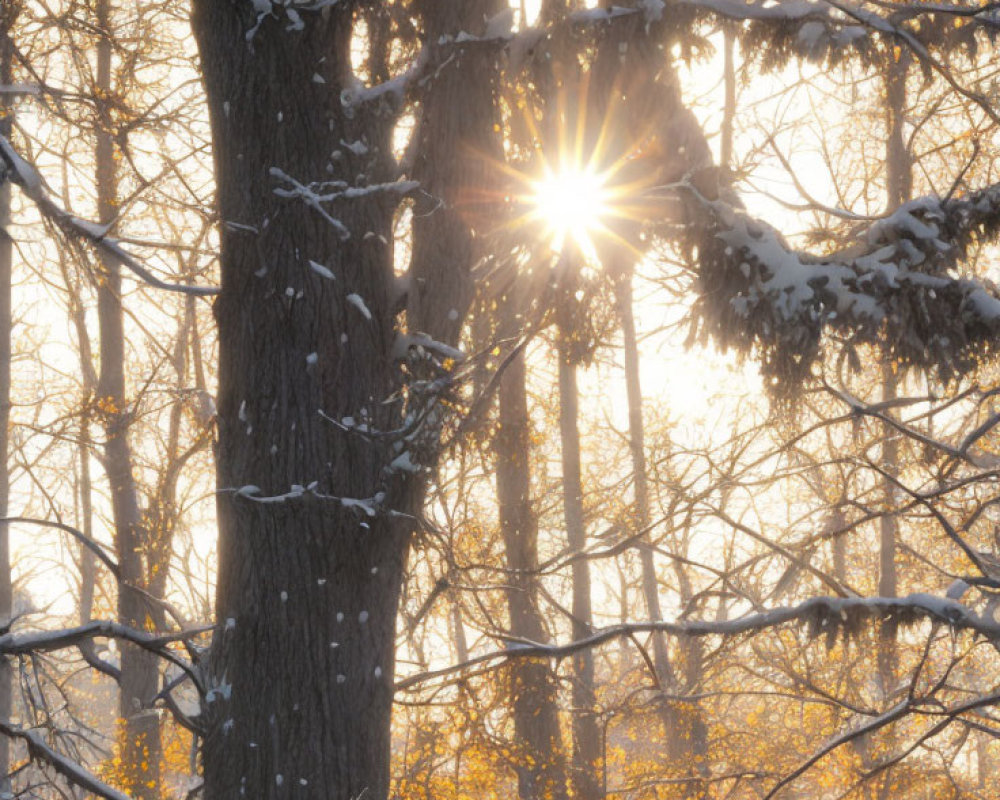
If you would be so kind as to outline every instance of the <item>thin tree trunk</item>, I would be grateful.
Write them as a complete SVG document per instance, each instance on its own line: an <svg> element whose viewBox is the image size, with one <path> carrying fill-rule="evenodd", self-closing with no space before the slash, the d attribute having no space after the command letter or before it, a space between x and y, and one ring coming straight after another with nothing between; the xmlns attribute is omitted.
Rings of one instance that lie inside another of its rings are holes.
<svg viewBox="0 0 1000 800"><path fill-rule="evenodd" d="M908 56L902 52L890 65L887 77L886 114L888 132L886 150L887 210L891 212L909 199L912 192L912 164L906 145L903 128L906 99L906 81L908 69ZM886 428L881 457L882 466L888 474L883 481L883 500L886 512L880 519L880 564L878 592L881 597L894 597L899 593L895 557L897 530L895 515L891 512L895 504L896 490L891 478L898 472L899 446L896 431ZM887 619L882 626L878 658L880 677L884 693L892 688L890 684L895 671L895 656L896 623ZM882 401L888 401L896 398L898 378L887 356L883 361L881 372Z"/></svg>
<svg viewBox="0 0 1000 800"><path fill-rule="evenodd" d="M93 541L92 479L90 469L90 453L89 440L91 435L89 410L85 409L81 415L80 428L80 441L77 448L79 461L80 476L81 530L87 540ZM82 625L92 619L96 581L96 565L94 553L81 542L79 546L80 566L80 591L79 616Z"/></svg>
<svg viewBox="0 0 1000 800"><path fill-rule="evenodd" d="M79 492L80 514L78 526L88 541L93 541L93 484L90 466L92 425L98 380L94 364L90 335L87 328L85 312L81 302L82 287L72 271L72 267L68 259L61 258L59 263L62 276L68 292L69 316L77 337L77 353L79 358L82 389L79 437L77 445L77 456L79 460ZM80 591L79 618L82 623L88 622L92 617L96 583L96 560L93 551L81 542L78 548L80 563Z"/></svg>
<svg viewBox="0 0 1000 800"><path fill-rule="evenodd" d="M629 440L632 463L634 494L634 525L637 532L647 531L638 542L641 570L641 584L647 612L650 620L662 620L662 615L655 565L648 532L650 517L648 480L645 457L645 444L638 346L634 314L632 286L633 270L628 267L618 275L614 285L623 337L626 387L629 421ZM654 634L652 639L653 647L653 661L662 692L669 692L675 690L676 682L670 661L665 635ZM676 728L677 718L668 702L660 704L660 714L663 727L663 741L667 751L676 756L684 751L683 735Z"/></svg>
<svg viewBox="0 0 1000 800"><path fill-rule="evenodd" d="M10 484L9 459L9 429L11 405L11 381L12 313L11 298L13 253L12 242L8 231L11 220L11 181L2 181L0 185L0 519L8 516ZM0 522L0 624L8 625L13 615L13 599L9 541L9 525ZM0 84L12 84L12 65L13 51L10 33L18 11L16 2L0 10ZM12 672L8 658L0 658L0 720L10 723L13 715ZM0 794L5 795L11 791L10 770L10 739L0 736ZM12 130L12 110L6 96L0 96L0 135L9 138Z"/></svg>
<svg viewBox="0 0 1000 800"><path fill-rule="evenodd" d="M560 408L559 412L564 510L567 539L571 552L581 552L586 546L580 444L578 425L578 393L574 340L577 334L572 325L572 305L568 291L561 308L563 319L559 321L558 340L558 379ZM593 653L585 647L573 656L572 706L573 710L573 780L576 798L591 800L601 795L598 771L601 754L601 739L597 720ZM574 640L585 638L592 631L591 584L589 561L580 557L572 563L572 636Z"/></svg>
<svg viewBox="0 0 1000 800"><path fill-rule="evenodd" d="M707 759L708 737L707 727L697 700L678 705L675 734L672 740L674 757L687 771L692 780L686 787L686 797L693 799L707 796L707 786L701 780L709 774ZM692 637L681 645L684 662L684 680L678 683L683 691L692 694L696 693L700 684L704 666L704 640L699 637ZM674 561L673 565L678 580L680 600L683 607L687 607L693 598L693 589L689 577L682 562Z"/></svg>
<svg viewBox="0 0 1000 800"><path fill-rule="evenodd" d="M629 591L631 584L631 579L628 571L629 567L628 559L629 553L625 552L621 557L615 559L615 564L618 575L620 599L619 610L619 624L626 625L632 620L632 611L629 601ZM619 640L619 662L618 666L619 674L624 676L631 672L634 662L633 643L624 637Z"/></svg>
<svg viewBox="0 0 1000 800"><path fill-rule="evenodd" d="M469 659L469 652L461 608L460 604L453 598L450 599L450 613L452 629L456 653L457 663L463 663Z"/></svg>
<svg viewBox="0 0 1000 800"><path fill-rule="evenodd" d="M82 388L79 440L77 444L77 454L79 461L79 488L80 518L78 525L88 541L93 541L93 484L90 466L92 427L94 412L94 402L97 396L98 377L94 366L92 346L82 302L82 287L68 259L60 258L60 269L68 292L69 316L77 337L77 351L79 359ZM82 541L78 547L80 562L80 593L79 618L82 624L92 619L97 574L95 554Z"/></svg>
<svg viewBox="0 0 1000 800"><path fill-rule="evenodd" d="M832 563L833 575L839 584L846 585L848 581L846 544L847 540L846 534L841 534L832 539ZM846 519L842 503L839 499L836 505L831 509L827 527L827 531L835 531L843 529Z"/></svg>
<svg viewBox="0 0 1000 800"><path fill-rule="evenodd" d="M157 485L146 518L146 550L147 589L154 597L161 598L166 592L173 541L180 519L180 510L177 499L177 487L183 468L196 453L208 446L210 439L211 415L200 397L189 404L199 428L192 442L182 442L181 438L185 404L180 398L171 407L168 422L165 451ZM171 355L171 362L178 387L187 386L190 356L200 347L196 332L196 311L194 298L188 295L185 299ZM157 625L161 627L166 625L163 608L158 606L149 610ZM203 387L203 377L195 374L195 387Z"/></svg>
<svg viewBox="0 0 1000 800"><path fill-rule="evenodd" d="M495 96L497 64L494 58L467 57L443 63L422 105L421 120L413 150L415 157L411 172L423 188L414 205L413 251L408 278L407 323L411 330L450 344L457 342L474 289L469 269L482 253L472 228L492 229L500 211L495 188L500 174L494 165L504 161ZM500 431L495 439L497 491L501 525L511 577L508 601L512 635L540 641L546 637L537 602L537 530L530 502L530 445L522 353L504 376L500 388ZM565 799L566 785L557 707L557 684L546 660L518 662L510 667L511 703L515 733L512 759L522 800ZM477 31L505 5L497 0L465 0L449 3L425 0L417 6L423 11L426 39L432 43L465 31ZM464 631L455 605L456 642L464 649ZM516 319L504 319L499 326L516 326Z"/></svg>
<svg viewBox="0 0 1000 800"><path fill-rule="evenodd" d="M512 635L534 641L546 641L548 637L538 603L537 567L538 526L531 504L530 423L526 399L526 366L523 349L510 362L501 379L499 389L499 430L495 439L497 495L507 568L510 572L507 599ZM519 795L522 800L560 799L566 797L565 764L558 717L556 680L547 660L516 660L510 667L511 701L516 737L521 749L517 766Z"/></svg>
<svg viewBox="0 0 1000 800"><path fill-rule="evenodd" d="M146 630L149 609L141 594L131 587L145 587L142 553L143 524L133 472L133 459L128 438L130 419L125 386L125 341L120 266L108 259L102 259L98 291L98 319L100 331L100 373L98 381L98 403L104 415L104 463L109 482L121 581L118 596L118 617L124 624ZM122 650L119 711L122 723L121 753L123 786L140 800L159 799L161 749L158 713L151 707L158 690L158 666L155 656L139 648L125 645ZM95 155L99 221L112 228L117 215L117 180L110 101L113 91L111 72L112 62L111 6L109 0L97 0L96 23L99 31L95 93L97 133Z"/></svg>
<svg viewBox="0 0 1000 800"><path fill-rule="evenodd" d="M886 121L887 125L886 168L887 210L891 212L910 199L912 194L912 159L907 149L904 130L904 117L909 56L903 48L889 66L886 81ZM878 594L882 597L898 597L898 576L895 556L897 547L898 525L894 511L898 492L892 480L899 472L899 440L895 431L886 426L881 451L881 464L886 473L882 483L884 512L879 521L879 571ZM894 701L889 696L894 689L898 662L896 643L898 627L896 620L886 619L880 627L877 660L880 684L887 705ZM897 398L898 377L890 356L885 356L881 366L881 393L883 402ZM888 770L883 773L878 793L880 800L888 799L892 780L892 772Z"/></svg>
<svg viewBox="0 0 1000 800"><path fill-rule="evenodd" d="M996 779L995 765L989 747L994 738L985 732L974 732L977 766L977 788L985 797L989 784Z"/></svg>

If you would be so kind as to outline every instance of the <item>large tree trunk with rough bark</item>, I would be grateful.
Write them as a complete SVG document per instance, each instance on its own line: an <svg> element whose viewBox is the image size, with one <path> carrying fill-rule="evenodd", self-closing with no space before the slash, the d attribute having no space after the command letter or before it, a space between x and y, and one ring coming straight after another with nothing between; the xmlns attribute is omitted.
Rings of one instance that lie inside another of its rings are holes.
<svg viewBox="0 0 1000 800"><path fill-rule="evenodd" d="M221 293L216 304L220 358L218 410L219 552L216 635L208 669L209 692L203 707L205 796L211 800L229 797L380 800L387 795L396 613L412 525L407 514L419 494L418 479L389 465L402 455L391 440L359 433L400 429L406 412L398 396L401 372L394 361L395 313L401 302L392 268L393 215L400 198L391 147L395 98L356 99L350 58L355 11L375 13L378 4L341 2L259 13L261 3L196 0L193 23L201 54L213 130L221 235ZM446 338L456 335L465 310L460 303L441 309L430 295L411 315L419 326L447 320ZM321 180L363 189L349 198L314 201L307 187ZM436 265L441 271L467 268L467 264Z"/></svg>
<svg viewBox="0 0 1000 800"><path fill-rule="evenodd" d="M386 452L362 436L326 421L348 418L385 432L401 422L398 404L383 402L399 387L392 359L393 317L392 218L396 193L377 191L328 207L329 217L297 197L279 198L274 191L292 186L282 175L302 183L340 179L354 186L362 172L373 183L387 179L388 131L368 108L346 106L340 99L349 79L353 8L347 3L301 14L302 30L292 30L281 9L258 23L254 3L195 2L193 23L200 47L213 130L221 237L221 293L215 307L219 339L218 451L219 517L217 631L210 664L211 689L205 703L204 773L206 798L385 798L389 780L388 761L396 612L410 532L407 522L383 511L402 506L398 483L385 478Z"/></svg>
<svg viewBox="0 0 1000 800"><path fill-rule="evenodd" d="M500 9L500 0L424 0L416 5L423 15L425 40L438 43L442 50L431 55L432 61L441 64L426 85L415 142L409 148L413 154L412 176L422 186L414 201L413 250L408 278L407 323L411 331L424 333L441 342L456 344L474 292L471 266L484 255L472 229L495 226L499 192L489 190L498 183L504 152L498 132L502 121L495 95L502 41L474 43L456 50L448 41L462 33L482 33L483 23ZM456 55L448 59L445 45Z"/></svg>

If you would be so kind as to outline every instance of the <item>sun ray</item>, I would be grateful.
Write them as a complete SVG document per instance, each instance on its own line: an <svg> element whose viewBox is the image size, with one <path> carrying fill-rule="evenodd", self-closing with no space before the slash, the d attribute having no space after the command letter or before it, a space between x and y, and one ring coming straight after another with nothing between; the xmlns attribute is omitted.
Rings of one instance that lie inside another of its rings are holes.
<svg viewBox="0 0 1000 800"><path fill-rule="evenodd" d="M644 246L639 233L646 222L666 213L662 199L652 192L658 173L658 159L651 145L658 133L646 127L640 130L621 127L619 111L629 93L619 80L605 93L606 101L595 108L589 75L567 82L555 94L548 114L540 114L526 98L513 101L514 114L519 114L523 140L519 143L520 167L517 150L511 150L509 162L485 157L499 179L495 187L468 199L470 206L488 207L497 203L509 204L514 213L491 232L509 235L538 254L557 256L572 246L583 267L598 268L611 260L616 262L642 259ZM536 248L537 243L546 246L542 252ZM526 159L525 148L532 154Z"/></svg>

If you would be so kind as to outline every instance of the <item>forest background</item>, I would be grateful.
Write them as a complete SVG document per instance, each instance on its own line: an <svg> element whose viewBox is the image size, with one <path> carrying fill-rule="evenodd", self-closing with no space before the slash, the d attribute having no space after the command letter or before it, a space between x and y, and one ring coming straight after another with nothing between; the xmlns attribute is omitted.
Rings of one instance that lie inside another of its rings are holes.
<svg viewBox="0 0 1000 800"><path fill-rule="evenodd" d="M475 2L154 2L5 0L0 15L0 449L8 454L0 476L0 615L11 620L0 639L0 759L10 767L2 792L29 797L443 797L996 798L1000 537L997 339L998 105L995 4L645 1L598 8Z"/></svg>

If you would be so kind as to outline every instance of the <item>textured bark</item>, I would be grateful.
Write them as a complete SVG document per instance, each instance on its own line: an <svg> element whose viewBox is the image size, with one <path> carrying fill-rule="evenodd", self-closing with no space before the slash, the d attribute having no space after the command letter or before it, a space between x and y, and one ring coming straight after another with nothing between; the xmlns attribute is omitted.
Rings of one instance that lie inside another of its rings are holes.
<svg viewBox="0 0 1000 800"><path fill-rule="evenodd" d="M350 58L354 13L360 12L370 24L370 71L375 79L385 78L385 42L377 3L343 3L296 11L302 24L294 25L280 5L259 18L251 2L197 1L192 19L201 54L213 130L221 237L222 291L216 305L220 355L218 414L219 537L218 632L212 648L209 693L203 710L205 791L209 799L243 796L378 800L387 796L395 621L411 526L406 513L419 497L419 483L385 468L399 452L382 440L371 441L322 419L349 417L381 432L398 428L404 420L398 393L401 372L392 359L397 301L391 245L398 191L379 190L322 206L329 216L296 197L275 197L275 187L340 180L353 187L393 180L391 137L398 97L352 103L341 96L354 86ZM445 213L427 228L441 231L460 251L442 260L427 232L416 233L409 325L448 340L459 332L465 303L440 273L461 282L471 250L467 225L453 214L455 183L481 179L463 163L441 173L443 157L454 161L466 136L476 137L493 114L489 83L476 87L477 109L489 98L489 118L475 118L452 101L475 65L457 51L458 67L444 66L424 82L424 119L414 172L443 182L426 189L443 197ZM420 6L431 26L447 24L487 6L455 3ZM278 502L255 502L256 491L265 496L291 495ZM458 147L442 153L438 136Z"/></svg>
<svg viewBox="0 0 1000 800"><path fill-rule="evenodd" d="M7 518L10 489L10 477L8 457L11 401L11 348L12 316L11 299L13 252L12 241L7 231L11 218L11 185L9 181L0 181L0 518ZM12 582L9 545L9 527L7 523L0 523L0 624L6 625L12 616ZM18 12L18 3L14 2L0 9L0 84L11 84L13 51L10 32ZM0 721L10 723L13 714L12 671L7 657L0 660ZM0 795L10 791L10 739L0 735ZM0 95L0 135L9 138L12 130L12 109L6 99Z"/></svg>
<svg viewBox="0 0 1000 800"><path fill-rule="evenodd" d="M320 411L336 419L350 416L384 432L401 424L401 406L386 401L398 387L398 371L392 360L394 285L391 245L396 192L376 192L325 207L349 235L300 200L276 197L274 168L302 182L342 179L352 185L389 179L391 121L372 105L346 106L340 96L349 83L353 4L344 2L316 11L300 10L304 28L292 32L282 10L258 22L252 3L195 2L193 25L199 43L213 131L221 238L221 293L216 304L220 359L218 408L219 558L216 605L219 624L208 669L213 686L203 708L205 797L210 798L381 799L387 795L396 612L410 533L410 523L381 509L407 510L409 493L401 479L387 475L388 449L325 421ZM315 483L314 489L281 502L259 503L235 490L255 485L262 495L280 495ZM336 279L318 274L309 261L325 266ZM342 503L330 497L367 500L364 506ZM371 319L347 295L360 297Z"/></svg>
<svg viewBox="0 0 1000 800"><path fill-rule="evenodd" d="M538 602L538 526L531 504L530 427L526 397L526 368L523 349L509 364L502 377L499 388L499 429L495 441L497 495L507 568L510 572L507 600L512 635L543 643L548 637ZM520 746L517 765L519 797L523 800L561 799L566 797L565 761L559 725L557 704L558 686L547 660L524 660L513 661L510 668L510 693L516 740Z"/></svg>
<svg viewBox="0 0 1000 800"><path fill-rule="evenodd" d="M458 49L451 47L454 59L432 54L431 59L442 64L427 84L414 151L412 177L422 185L414 203L413 250L408 278L407 321L412 330L425 333L438 341L456 344L474 291L471 267L482 254L472 229L493 227L500 193L489 191L500 175L497 165L503 162L503 148L497 133L501 120L495 95L500 43L482 43ZM434 43L461 33L482 34L483 23L501 8L498 0L424 0L418 5L423 13L425 39Z"/></svg>

